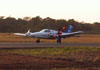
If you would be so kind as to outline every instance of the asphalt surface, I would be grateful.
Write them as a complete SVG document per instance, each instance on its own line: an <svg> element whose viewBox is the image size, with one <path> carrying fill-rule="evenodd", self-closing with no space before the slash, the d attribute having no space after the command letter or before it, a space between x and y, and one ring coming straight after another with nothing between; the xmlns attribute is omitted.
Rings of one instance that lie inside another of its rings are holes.
<svg viewBox="0 0 100 70"><path fill-rule="evenodd" d="M58 47L68 47L72 46L71 47L78 46L82 47L80 46L88 47L86 46L97 47L95 46L100 47L100 43L64 43L60 44L54 43L40 43L26 42L0 42L0 49L15 49L28 48L47 48L51 47L49 48Z"/></svg>

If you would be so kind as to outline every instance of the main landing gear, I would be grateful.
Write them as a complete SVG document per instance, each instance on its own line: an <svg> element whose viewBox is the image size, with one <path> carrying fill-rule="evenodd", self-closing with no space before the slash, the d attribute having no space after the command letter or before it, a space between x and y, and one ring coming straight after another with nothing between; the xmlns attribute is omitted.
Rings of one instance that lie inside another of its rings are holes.
<svg viewBox="0 0 100 70"><path fill-rule="evenodd" d="M40 40L39 37L36 41L36 43L40 43Z"/></svg>
<svg viewBox="0 0 100 70"><path fill-rule="evenodd" d="M57 39L57 43L61 44L61 37L60 35Z"/></svg>

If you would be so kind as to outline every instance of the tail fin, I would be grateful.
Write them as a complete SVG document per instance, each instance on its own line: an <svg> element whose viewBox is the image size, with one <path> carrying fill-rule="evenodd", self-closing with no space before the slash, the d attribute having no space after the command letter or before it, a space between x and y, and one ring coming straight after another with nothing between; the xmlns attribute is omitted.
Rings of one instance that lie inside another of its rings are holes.
<svg viewBox="0 0 100 70"><path fill-rule="evenodd" d="M69 25L67 30L66 31L67 33L71 33L72 31L73 26L71 25Z"/></svg>

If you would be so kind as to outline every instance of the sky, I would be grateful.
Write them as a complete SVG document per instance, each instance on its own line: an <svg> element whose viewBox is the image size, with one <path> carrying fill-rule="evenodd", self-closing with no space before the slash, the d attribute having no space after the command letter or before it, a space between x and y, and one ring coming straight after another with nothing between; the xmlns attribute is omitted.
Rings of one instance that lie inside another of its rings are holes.
<svg viewBox="0 0 100 70"><path fill-rule="evenodd" d="M50 17L54 19L64 19L66 20L71 19L75 19L76 21L83 22L91 23L96 22L100 22L100 0L0 0L0 16L4 16L7 17L9 16L17 18L22 18L27 16L32 17L34 17L39 16L43 18Z"/></svg>

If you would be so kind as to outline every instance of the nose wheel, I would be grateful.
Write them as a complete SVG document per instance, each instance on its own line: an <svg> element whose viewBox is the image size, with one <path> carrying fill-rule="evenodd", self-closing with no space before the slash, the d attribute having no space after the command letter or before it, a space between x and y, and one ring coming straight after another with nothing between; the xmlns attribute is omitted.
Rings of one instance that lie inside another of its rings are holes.
<svg viewBox="0 0 100 70"><path fill-rule="evenodd" d="M40 43L40 39L38 39L37 38L36 43Z"/></svg>

